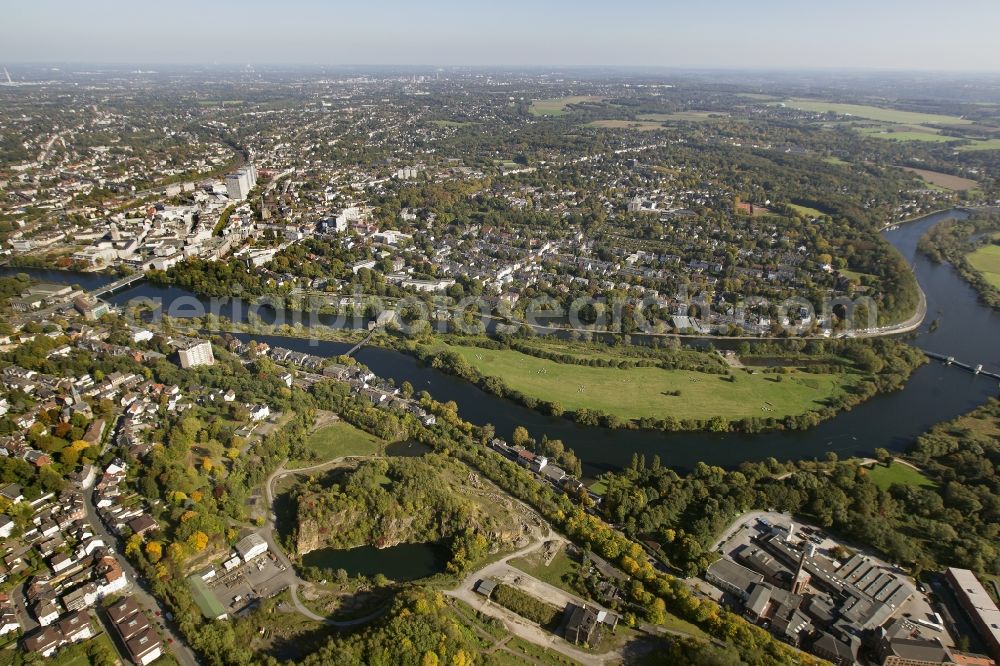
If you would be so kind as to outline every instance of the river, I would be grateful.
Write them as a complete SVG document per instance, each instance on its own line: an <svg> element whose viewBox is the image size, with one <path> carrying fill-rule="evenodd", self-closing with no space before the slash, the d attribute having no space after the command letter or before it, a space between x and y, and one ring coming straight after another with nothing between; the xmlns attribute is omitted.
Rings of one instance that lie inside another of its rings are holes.
<svg viewBox="0 0 1000 666"><path fill-rule="evenodd" d="M665 465L688 470L698 462L727 467L772 457L782 460L818 458L832 450L842 457L871 454L878 446L900 452L933 424L959 416L999 393L997 381L933 362L917 370L904 389L874 398L810 430L747 435L736 433L667 433L637 430L614 430L578 425L566 419L548 417L484 392L465 381L421 365L415 358L392 350L366 346L356 356L378 375L412 383L416 390L428 390L437 400L457 402L461 416L476 424L492 423L500 436L509 436L516 426L523 425L534 435L560 439L582 459L587 478L628 465L635 452L650 458L657 454ZM923 349L950 355L973 365L982 363L986 370L1000 371L1000 315L979 303L976 292L949 267L935 264L916 251L919 238L935 223L965 214L955 211L934 214L884 234L912 265L929 302L927 319L917 332L914 344ZM267 343L319 355L338 355L352 346L343 343L254 335ZM163 299L165 305L178 297L191 295L179 289L140 284L108 298L118 305L140 296ZM25 270L41 279L80 283L86 288L96 276ZM930 321L940 319L937 331L929 332Z"/></svg>

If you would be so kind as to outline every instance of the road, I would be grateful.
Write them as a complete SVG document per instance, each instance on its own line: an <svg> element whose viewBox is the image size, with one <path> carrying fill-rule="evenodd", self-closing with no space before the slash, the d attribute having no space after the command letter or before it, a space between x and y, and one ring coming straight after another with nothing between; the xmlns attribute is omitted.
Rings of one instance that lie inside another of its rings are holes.
<svg viewBox="0 0 1000 666"><path fill-rule="evenodd" d="M11 598L15 609L15 613L25 633L29 633L39 626L37 622L28 611L27 602L26 604L24 593L27 584L27 580L25 582L14 587L12 591Z"/></svg>
<svg viewBox="0 0 1000 666"><path fill-rule="evenodd" d="M339 457L312 466L288 470L284 469L287 459L283 460L265 482L265 492L266 502L269 509L267 521L259 533L278 560L294 578L289 584L290 596L297 611L307 618L334 627L345 628L363 625L384 614L386 607L380 608L365 616L349 620L335 620L318 615L303 604L298 595L298 586L310 584L303 580L295 573L296 569L275 537L275 522L276 516L274 505L273 484L279 478L289 475L321 470L341 463L349 457Z"/></svg>
<svg viewBox="0 0 1000 666"><path fill-rule="evenodd" d="M601 666L609 661L620 658L620 652L614 651L600 655L585 652L550 632L476 593L473 589L478 580L496 578L527 591L523 581L530 578L535 584L554 593L541 597L551 601L554 599L584 604L583 600L535 579L509 565L510 560L530 554L540 549L550 537L551 533L546 525L544 533L536 533L530 544L466 576L456 589L445 591L446 595L460 600L485 615L501 620L510 633L538 646L555 651L587 666ZM523 580L519 583L513 583L515 576ZM532 589L534 596L539 594Z"/></svg>
<svg viewBox="0 0 1000 666"><path fill-rule="evenodd" d="M128 561L114 548L116 558L124 573L132 581L131 596L148 612L150 621L156 624L155 620L160 617L163 634L169 639L165 646L181 666L198 666L199 662L194 652L189 648L180 635L171 628L166 618L158 616L162 613L160 602L145 588L145 581ZM118 539L105 526L99 516L94 501L94 492L85 491L86 500L85 504L87 519L97 534L108 544L118 544Z"/></svg>
<svg viewBox="0 0 1000 666"><path fill-rule="evenodd" d="M743 528L744 524L749 524L753 525L758 519L763 518L767 520L772 524L780 524L787 523L789 519L789 515L778 512L760 511L752 511L739 516L725 529L717 540L712 545L711 550L716 550L722 545L731 539L734 534Z"/></svg>

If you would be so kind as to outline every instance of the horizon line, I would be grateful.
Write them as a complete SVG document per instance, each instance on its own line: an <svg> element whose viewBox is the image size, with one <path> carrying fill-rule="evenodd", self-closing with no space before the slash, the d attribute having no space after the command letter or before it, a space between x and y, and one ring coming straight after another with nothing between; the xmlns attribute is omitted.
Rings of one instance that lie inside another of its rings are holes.
<svg viewBox="0 0 1000 666"><path fill-rule="evenodd" d="M534 63L492 63L470 64L440 63L407 63L391 62L381 63L343 62L339 63L262 61L258 62L232 61L191 62L163 61L128 61L40 60L24 61L0 59L0 65L11 67L95 66L100 67L165 67L188 68L202 67L237 68L351 68L355 69L376 68L475 70L507 69L562 70L646 70L688 72L829 73L950 74L987 74L1000 75L1000 69L930 68L912 68L885 66L878 67L825 65L800 66L757 65L753 66L727 65L668 65L646 64L556 64Z"/></svg>

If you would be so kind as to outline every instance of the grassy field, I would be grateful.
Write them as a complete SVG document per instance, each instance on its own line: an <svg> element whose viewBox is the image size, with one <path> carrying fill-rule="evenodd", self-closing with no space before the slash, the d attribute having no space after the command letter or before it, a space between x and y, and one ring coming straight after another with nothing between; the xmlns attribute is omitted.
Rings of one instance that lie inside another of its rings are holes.
<svg viewBox="0 0 1000 666"><path fill-rule="evenodd" d="M797 212L808 217L822 217L827 214L814 208L789 203L788 206Z"/></svg>
<svg viewBox="0 0 1000 666"><path fill-rule="evenodd" d="M844 104L813 100L795 98L786 100L785 104L789 107L805 111L820 113L832 112L841 115L846 115L897 124L938 124L959 125L972 124L972 121L952 116L911 112L866 105Z"/></svg>
<svg viewBox="0 0 1000 666"><path fill-rule="evenodd" d="M954 427L957 432L966 431L972 434L984 437L1000 438L1000 419L987 418L972 416L968 414L957 418L954 422Z"/></svg>
<svg viewBox="0 0 1000 666"><path fill-rule="evenodd" d="M594 342L576 342L570 343L556 338L540 336L520 342L524 346L537 351L570 356L576 359L600 359L620 361L636 360L642 358L648 358L655 361L667 359L696 364L707 362L715 365L724 369L725 365L721 358L716 362L716 357L691 349L679 349L657 352L649 350L647 356L631 356L605 344Z"/></svg>
<svg viewBox="0 0 1000 666"><path fill-rule="evenodd" d="M467 122L448 120L431 120L430 123L439 127L463 127L468 126L474 123Z"/></svg>
<svg viewBox="0 0 1000 666"><path fill-rule="evenodd" d="M735 373L735 382L725 381L724 376L685 370L666 370L658 368L602 368L560 363L523 354L513 350L492 350L448 344L447 348L457 353L484 375L500 377L511 388L538 399L557 402L566 410L595 409L627 419L675 417L679 419L709 419L717 415L732 421L747 417L786 417L820 407L827 398L840 393L860 379L860 375L850 373L835 375L811 374L796 372L777 382L774 375ZM673 391L680 391L680 395L668 395Z"/></svg>
<svg viewBox="0 0 1000 666"><path fill-rule="evenodd" d="M927 479L923 474L909 466L894 462L888 467L878 463L869 472L869 478L881 489L888 490L891 485L896 484L911 486L933 487L934 483Z"/></svg>
<svg viewBox="0 0 1000 666"><path fill-rule="evenodd" d="M580 104L590 102L600 102L602 98L594 96L569 96L565 97L545 99L532 101L530 108L531 114L537 116L559 116L567 114L570 111L566 108L572 104Z"/></svg>
<svg viewBox="0 0 1000 666"><path fill-rule="evenodd" d="M962 152L970 151L991 150L1000 150L1000 138L995 138L993 139L977 141L969 145L960 146L958 150Z"/></svg>
<svg viewBox="0 0 1000 666"><path fill-rule="evenodd" d="M540 552L536 552L529 555L511 560L510 564L539 580L574 594L578 593L563 581L563 577L575 573L579 570L579 563L571 559L562 548L547 567L544 562L544 555Z"/></svg>
<svg viewBox="0 0 1000 666"><path fill-rule="evenodd" d="M745 98L749 99L760 100L765 101L778 99L775 96L767 94L755 93L747 93L737 93L736 96Z"/></svg>
<svg viewBox="0 0 1000 666"><path fill-rule="evenodd" d="M854 271L847 269L839 269L840 273L861 283L863 277L867 277L872 278L876 276L870 274Z"/></svg>
<svg viewBox="0 0 1000 666"><path fill-rule="evenodd" d="M309 435L306 441L307 448L316 453L317 458L312 461L292 461L287 468L292 469L297 466L303 466L345 456L361 456L374 455L381 450L383 443L380 439L343 421L337 422L321 427Z"/></svg>
<svg viewBox="0 0 1000 666"><path fill-rule="evenodd" d="M920 176L924 181L950 190L959 191L964 191L972 189L978 186L977 181L948 174L929 170L906 167L902 167L907 171L911 172Z"/></svg>
<svg viewBox="0 0 1000 666"><path fill-rule="evenodd" d="M663 129L661 122L645 121L616 120L600 120L587 123L586 126L607 129L630 129L642 131L653 131Z"/></svg>
<svg viewBox="0 0 1000 666"><path fill-rule="evenodd" d="M958 138L932 132L928 132L916 130L878 130L874 131L862 131L862 133L875 138L901 142L914 141L942 143L959 140Z"/></svg>
<svg viewBox="0 0 1000 666"><path fill-rule="evenodd" d="M666 114L646 114L638 116L639 120L660 122L681 121L690 121L697 122L713 120L713 115L717 116L722 115L718 112L700 111L682 111Z"/></svg>
<svg viewBox="0 0 1000 666"><path fill-rule="evenodd" d="M989 244L980 248L968 256L969 263L978 271L982 273L985 279L994 287L1000 289L1000 245Z"/></svg>

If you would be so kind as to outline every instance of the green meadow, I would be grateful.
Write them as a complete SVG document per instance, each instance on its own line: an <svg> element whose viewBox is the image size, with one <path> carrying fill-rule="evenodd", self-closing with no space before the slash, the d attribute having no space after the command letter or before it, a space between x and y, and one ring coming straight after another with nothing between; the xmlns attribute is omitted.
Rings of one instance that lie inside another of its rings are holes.
<svg viewBox="0 0 1000 666"><path fill-rule="evenodd" d="M883 490L887 490L894 484L919 487L933 487L934 483L925 477L922 473L911 467L897 462L892 462L889 467L879 464L869 470L868 475L872 482Z"/></svg>
<svg viewBox="0 0 1000 666"><path fill-rule="evenodd" d="M512 389L541 400L559 403L566 410L595 409L629 420L645 417L707 420L715 416L736 420L748 417L783 417L822 407L827 398L842 393L862 378L858 373L816 374L794 371L777 382L774 374L749 374L741 370L734 373L735 381L730 382L722 375L686 370L668 370L652 367L626 368L605 368L561 363L524 354L510 349L496 350L456 345L441 346L441 350L448 349L459 354L483 375L499 377Z"/></svg>
<svg viewBox="0 0 1000 666"><path fill-rule="evenodd" d="M794 98L786 100L785 104L792 108L818 113L832 113L897 124L908 124L912 125L933 124L961 125L972 124L972 121L953 116L919 113L866 105L846 104Z"/></svg>
<svg viewBox="0 0 1000 666"><path fill-rule="evenodd" d="M980 248L968 256L968 261L973 268L981 273L988 282L994 287L1000 289L1000 246L993 244L989 244Z"/></svg>
<svg viewBox="0 0 1000 666"><path fill-rule="evenodd" d="M602 101L600 97L590 96L569 96L565 97L536 100L532 101L529 111L536 116L559 116L568 114L568 105Z"/></svg>

